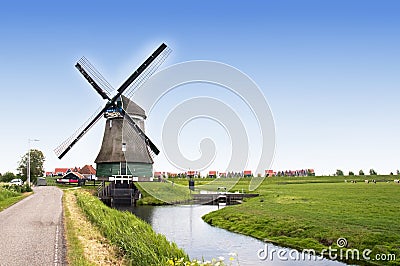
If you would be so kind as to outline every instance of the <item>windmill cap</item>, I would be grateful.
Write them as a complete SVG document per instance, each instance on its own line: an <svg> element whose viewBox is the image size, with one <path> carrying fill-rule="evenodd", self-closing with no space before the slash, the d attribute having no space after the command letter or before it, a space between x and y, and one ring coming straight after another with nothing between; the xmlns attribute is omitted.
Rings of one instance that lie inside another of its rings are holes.
<svg viewBox="0 0 400 266"><path fill-rule="evenodd" d="M144 119L146 119L146 115L144 109L143 109L138 105L127 97L123 95L122 94L122 99L123 107L128 114L130 115L134 115L142 117Z"/></svg>

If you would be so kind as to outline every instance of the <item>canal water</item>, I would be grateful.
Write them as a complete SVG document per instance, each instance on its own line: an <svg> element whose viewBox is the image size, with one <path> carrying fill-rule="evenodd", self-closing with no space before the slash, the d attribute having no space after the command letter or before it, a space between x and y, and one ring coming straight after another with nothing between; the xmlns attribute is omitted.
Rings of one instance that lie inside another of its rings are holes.
<svg viewBox="0 0 400 266"><path fill-rule="evenodd" d="M254 238L230 232L226 230L211 226L204 222L201 218L204 215L219 208L215 205L190 205L184 206L180 205L176 206L152 206L120 207L117 209L130 211L140 218L148 222L156 232L165 235L167 239L176 243L180 248L184 249L191 259L197 259L206 261L210 261L214 258L224 257L227 265L239 265L244 266L265 265L346 265L342 263L316 257L309 259L307 254L305 260L300 251L279 247L271 244L267 244ZM235 261L229 261L229 257L234 257Z"/></svg>

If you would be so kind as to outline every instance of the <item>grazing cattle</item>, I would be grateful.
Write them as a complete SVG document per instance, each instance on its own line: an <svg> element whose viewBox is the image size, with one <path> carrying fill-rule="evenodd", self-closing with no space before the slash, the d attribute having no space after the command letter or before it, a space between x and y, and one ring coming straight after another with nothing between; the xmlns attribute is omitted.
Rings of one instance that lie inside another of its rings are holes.
<svg viewBox="0 0 400 266"><path fill-rule="evenodd" d="M365 180L365 184L366 182L368 185L369 181L370 180Z"/></svg>
<svg viewBox="0 0 400 266"><path fill-rule="evenodd" d="M395 179L394 182L395 183L400 183L400 180L399 179Z"/></svg>

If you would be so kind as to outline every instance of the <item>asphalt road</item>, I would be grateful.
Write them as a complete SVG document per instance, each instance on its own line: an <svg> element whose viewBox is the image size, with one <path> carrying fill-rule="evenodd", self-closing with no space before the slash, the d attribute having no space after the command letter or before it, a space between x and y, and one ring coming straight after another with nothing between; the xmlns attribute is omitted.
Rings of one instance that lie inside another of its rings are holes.
<svg viewBox="0 0 400 266"><path fill-rule="evenodd" d="M64 265L64 254L62 216L62 191L56 187L40 187L34 188L35 193L5 210L0 213L0 266L36 265Z"/></svg>

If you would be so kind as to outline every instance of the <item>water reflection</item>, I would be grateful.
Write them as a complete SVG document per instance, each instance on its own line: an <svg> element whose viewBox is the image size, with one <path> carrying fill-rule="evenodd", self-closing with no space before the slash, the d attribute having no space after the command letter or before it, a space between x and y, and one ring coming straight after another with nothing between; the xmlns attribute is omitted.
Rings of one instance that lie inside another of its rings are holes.
<svg viewBox="0 0 400 266"><path fill-rule="evenodd" d="M200 218L205 214L218 209L218 206L202 205L193 205L189 206L153 206L121 207L118 209L129 210L142 219L150 223L155 231L166 236L168 240L175 242L188 253L191 259L209 260L222 256L228 261L231 253L237 253L240 266L249 265L345 265L341 263L324 259L316 261L294 261L289 259L286 261L279 260L276 254L272 261L270 257L264 261L259 259L257 255L257 251L264 248L265 243L256 239L242 235L233 233L207 224ZM269 244L268 245L269 250L282 248ZM285 249L288 254L291 249ZM232 265L237 265L236 260Z"/></svg>

